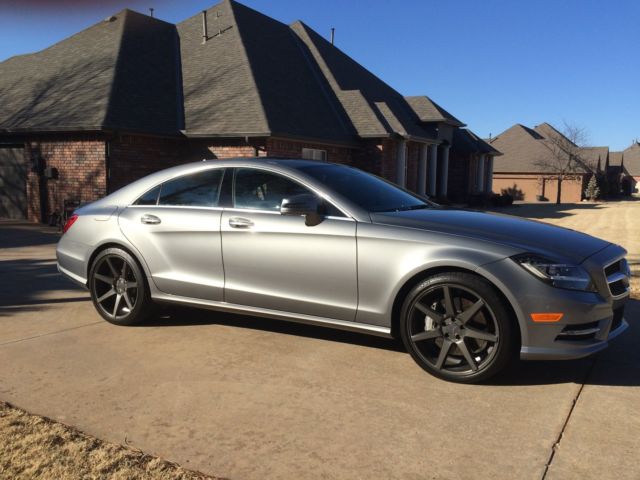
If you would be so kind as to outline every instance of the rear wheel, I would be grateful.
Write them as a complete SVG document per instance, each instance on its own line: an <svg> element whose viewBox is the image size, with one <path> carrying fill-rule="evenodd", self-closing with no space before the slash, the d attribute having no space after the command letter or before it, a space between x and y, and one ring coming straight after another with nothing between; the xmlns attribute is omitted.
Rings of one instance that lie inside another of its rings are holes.
<svg viewBox="0 0 640 480"><path fill-rule="evenodd" d="M151 311L152 304L143 272L133 257L125 251L119 248L108 248L98 254L92 265L89 278L89 284L92 300L97 311L105 320L118 325L133 325L141 322L148 316Z"/></svg>
<svg viewBox="0 0 640 480"><path fill-rule="evenodd" d="M404 302L401 312L401 335L404 345L418 364L429 373L444 379L465 383L474 383L488 379L504 369L514 358L516 344L513 324L507 308L490 283L475 275L457 272L449 272L435 275L423 281L411 290Z"/></svg>

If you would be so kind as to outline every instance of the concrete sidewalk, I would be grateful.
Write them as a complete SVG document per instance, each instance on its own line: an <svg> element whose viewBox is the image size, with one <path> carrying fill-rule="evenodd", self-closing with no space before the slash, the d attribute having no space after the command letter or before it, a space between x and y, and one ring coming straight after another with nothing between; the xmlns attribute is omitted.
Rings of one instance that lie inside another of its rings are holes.
<svg viewBox="0 0 640 480"><path fill-rule="evenodd" d="M595 359L567 362L523 363L497 385L463 386L440 381L421 371L395 341L257 318L177 309L140 327L116 327L100 320L85 293L55 273L54 246L57 236L45 228L8 224L0 227L0 398L29 411L69 423L90 434L114 442L128 442L141 449L198 470L234 479L295 478L543 478L595 478L638 479L640 470L636 460L640 442L640 329L637 324ZM640 301L629 304L628 318L640 320Z"/></svg>

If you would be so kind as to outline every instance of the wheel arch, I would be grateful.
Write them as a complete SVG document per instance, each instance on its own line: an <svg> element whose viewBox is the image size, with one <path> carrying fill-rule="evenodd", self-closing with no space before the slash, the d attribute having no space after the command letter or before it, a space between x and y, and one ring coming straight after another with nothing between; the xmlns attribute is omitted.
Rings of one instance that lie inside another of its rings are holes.
<svg viewBox="0 0 640 480"><path fill-rule="evenodd" d="M437 274L453 272L467 273L481 278L489 283L493 288L511 315L514 325L517 329L515 337L521 342L522 338L519 318L513 304L499 286L489 278L475 270L470 269L458 266L435 266L437 267L428 268L417 273L405 281L398 291L393 301L391 320L391 333L394 338L399 338L400 312L404 301L409 292L419 283L427 278Z"/></svg>
<svg viewBox="0 0 640 480"><path fill-rule="evenodd" d="M123 250L129 254L136 262L138 266L144 274L144 279L149 283L147 279L147 271L146 266L143 261L141 261L137 252L129 246L123 243L111 240L97 246L92 252L87 262L86 272L87 284L89 281L90 273L94 262L97 256L106 249L113 248L118 248Z"/></svg>

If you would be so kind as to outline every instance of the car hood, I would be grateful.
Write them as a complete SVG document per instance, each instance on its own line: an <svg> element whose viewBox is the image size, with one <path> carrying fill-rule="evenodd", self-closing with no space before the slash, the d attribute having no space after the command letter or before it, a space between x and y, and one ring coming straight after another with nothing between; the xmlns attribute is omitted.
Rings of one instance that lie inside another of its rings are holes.
<svg viewBox="0 0 640 480"><path fill-rule="evenodd" d="M609 245L606 241L572 230L508 215L458 209L440 208L431 208L427 209L394 212L372 213L371 218L374 223L419 229L467 237L501 244L550 257L551 260L565 260L578 263Z"/></svg>

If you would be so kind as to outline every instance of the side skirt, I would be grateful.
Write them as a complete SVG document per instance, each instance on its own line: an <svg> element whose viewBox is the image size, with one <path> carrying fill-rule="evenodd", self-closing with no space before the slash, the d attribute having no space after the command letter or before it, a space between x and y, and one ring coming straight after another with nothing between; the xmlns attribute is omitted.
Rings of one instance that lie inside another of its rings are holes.
<svg viewBox="0 0 640 480"><path fill-rule="evenodd" d="M154 301L166 303L178 304L200 308L235 313L245 313L250 315L311 325L320 326L355 332L359 332L376 336L388 338L392 338L391 332L390 328L380 326L314 316L240 305L224 302L196 299L154 292L155 293L152 297Z"/></svg>

